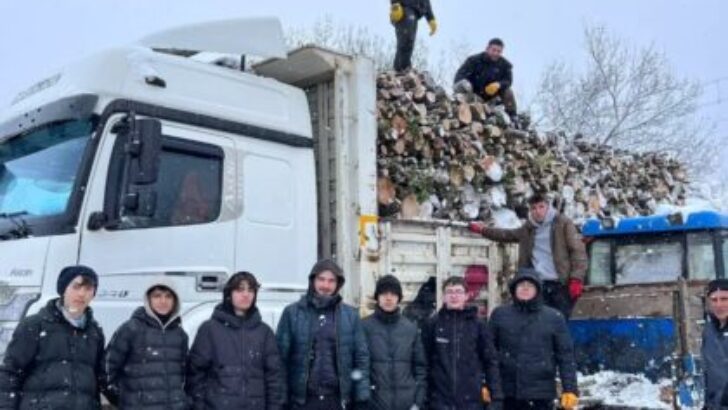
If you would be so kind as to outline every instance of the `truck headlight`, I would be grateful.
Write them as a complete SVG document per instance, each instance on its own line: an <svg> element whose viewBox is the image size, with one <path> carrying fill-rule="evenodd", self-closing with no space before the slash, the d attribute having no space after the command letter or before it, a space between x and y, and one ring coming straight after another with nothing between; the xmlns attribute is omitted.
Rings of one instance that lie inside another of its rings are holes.
<svg viewBox="0 0 728 410"><path fill-rule="evenodd" d="M0 322L16 322L20 320L24 317L27 310L32 303L39 299L40 295L39 293L14 293L8 297L0 299Z"/></svg>

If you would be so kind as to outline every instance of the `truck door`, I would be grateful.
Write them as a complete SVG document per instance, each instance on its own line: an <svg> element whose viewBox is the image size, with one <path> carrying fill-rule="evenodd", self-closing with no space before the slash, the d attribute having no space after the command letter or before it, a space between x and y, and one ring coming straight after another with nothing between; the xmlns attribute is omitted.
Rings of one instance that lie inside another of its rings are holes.
<svg viewBox="0 0 728 410"><path fill-rule="evenodd" d="M126 120L120 115L107 126L97 168L92 176L87 220L83 223L79 262L92 267L102 275L94 307L107 332L113 331L143 299L146 288L154 280L162 279L175 285L183 303L183 312L201 303L219 300L221 287L233 266L236 205L235 187L236 163L232 138L203 129L162 121L157 150L156 176L136 185L133 176L136 159L127 134L118 130L120 121Z"/></svg>

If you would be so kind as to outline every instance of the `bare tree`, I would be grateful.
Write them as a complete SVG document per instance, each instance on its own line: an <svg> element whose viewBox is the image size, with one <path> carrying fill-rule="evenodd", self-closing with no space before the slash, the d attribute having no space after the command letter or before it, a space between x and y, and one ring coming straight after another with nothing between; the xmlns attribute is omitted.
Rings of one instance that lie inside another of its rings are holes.
<svg viewBox="0 0 728 410"><path fill-rule="evenodd" d="M373 60L378 71L386 71L392 69L396 48L396 40L393 28L390 36L386 37L375 33L363 26L345 25L334 21L329 15L317 21L310 27L293 29L286 32L286 40L289 47L294 48L312 44L350 55L363 55ZM412 61L414 69L429 72L435 81L446 87L450 85L458 66L465 58L470 47L465 41L451 42L449 47L443 49L432 58L426 39L424 30L417 38Z"/></svg>
<svg viewBox="0 0 728 410"><path fill-rule="evenodd" d="M716 140L711 126L698 115L698 101L702 93L699 83L674 76L666 56L652 45L641 48L632 47L624 40L611 34L602 26L585 28L585 49L587 58L584 69L580 73L562 61L553 62L544 72L536 100L536 106L540 124L583 136L597 142L625 149L669 152L681 159L695 172L703 167L712 165L711 159L715 159Z"/></svg>

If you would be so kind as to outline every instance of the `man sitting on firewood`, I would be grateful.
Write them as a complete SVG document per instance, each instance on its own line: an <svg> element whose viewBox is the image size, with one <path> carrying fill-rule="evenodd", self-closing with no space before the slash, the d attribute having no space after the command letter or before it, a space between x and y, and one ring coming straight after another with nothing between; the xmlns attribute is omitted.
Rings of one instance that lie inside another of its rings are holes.
<svg viewBox="0 0 728 410"><path fill-rule="evenodd" d="M472 88L472 91L480 96L486 101L490 101L496 97L500 97L509 116L515 121L517 113L517 107L515 97L511 87L513 82L512 71L512 64L502 56L504 44L500 38L494 38L489 41L486 51L469 57L458 70L454 79L455 91Z"/></svg>

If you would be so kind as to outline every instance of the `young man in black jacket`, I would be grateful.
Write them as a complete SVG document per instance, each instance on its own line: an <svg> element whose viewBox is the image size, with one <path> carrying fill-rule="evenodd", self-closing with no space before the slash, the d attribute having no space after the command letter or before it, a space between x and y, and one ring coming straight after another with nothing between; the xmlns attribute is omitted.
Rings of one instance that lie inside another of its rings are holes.
<svg viewBox="0 0 728 410"><path fill-rule="evenodd" d="M454 82L456 90L461 89L465 79L470 85L473 92L482 97L485 101L489 101L496 97L500 97L509 116L514 120L517 114L517 108L515 96L512 90L513 77L512 70L512 64L502 56L504 44L500 38L494 38L489 41L486 51L469 57L458 70L455 76Z"/></svg>
<svg viewBox="0 0 728 410"><path fill-rule="evenodd" d="M450 277L443 283L444 305L426 325L423 332L423 338L428 364L428 389L429 393L428 408L432 410L482 410L485 404L489 404L491 410L499 410L502 396L497 354L488 335L487 323L477 317L477 308L466 306L467 296L465 281L462 277Z"/></svg>
<svg viewBox="0 0 728 410"><path fill-rule="evenodd" d="M286 307L281 317L276 335L288 383L287 403L290 408L296 410L338 410L354 408L364 408L370 397L369 374L370 358L363 329L357 309L344 303L339 293L344 283L343 270L333 260L322 260L315 264L309 276L309 288L307 294L302 296L300 300Z"/></svg>
<svg viewBox="0 0 728 410"><path fill-rule="evenodd" d="M181 324L179 297L172 285L160 282L152 284L145 293L145 304L135 310L131 318L116 330L107 348L105 359L110 394L106 398L120 410L184 410L188 409L188 400L184 389L188 343L188 337Z"/></svg>
<svg viewBox="0 0 728 410"><path fill-rule="evenodd" d="M106 378L103 365L104 337L102 330L94 319L89 304L95 295L98 284L98 275L90 268L81 265L66 267L60 272L57 283L58 298L50 300L39 312L22 320L15 331L0 367L0 409L27 410L47 409L62 410L100 410L100 392L105 389Z"/></svg>
<svg viewBox="0 0 728 410"><path fill-rule="evenodd" d="M553 409L557 395L556 380L557 369L562 383L561 408L572 410L576 408L578 401L578 394L575 359L573 346L564 316L558 311L543 304L541 297L541 282L536 270L529 268L521 268L509 286L514 303L497 307L491 314L489 323L490 335L499 355L500 374L505 398L503 409L508 410L532 409L541 410Z"/></svg>
<svg viewBox="0 0 728 410"><path fill-rule="evenodd" d="M210 319L202 324L196 336L189 355L189 372L187 380L187 390L192 397L194 410L278 410L282 408L285 389L279 354L272 329L262 321L261 316L256 305L257 292L260 286L254 275L248 272L238 272L229 279L223 291L224 301L216 307Z"/></svg>
<svg viewBox="0 0 728 410"><path fill-rule="evenodd" d="M411 68L411 60L414 50L419 20L424 16L428 23L431 36L435 34L437 30L437 23L431 5L430 0L391 0L390 22L394 25L397 39L396 54L394 64L395 71L399 72L403 72Z"/></svg>
<svg viewBox="0 0 728 410"><path fill-rule="evenodd" d="M421 338L417 326L402 315L399 307L403 294L401 285L398 279L390 274L377 280L374 296L376 303L375 313L366 318L363 322L371 358L371 382L372 396L369 403L369 410L414 410L423 409L426 391L427 366Z"/></svg>

